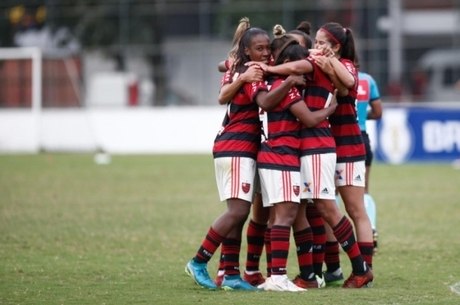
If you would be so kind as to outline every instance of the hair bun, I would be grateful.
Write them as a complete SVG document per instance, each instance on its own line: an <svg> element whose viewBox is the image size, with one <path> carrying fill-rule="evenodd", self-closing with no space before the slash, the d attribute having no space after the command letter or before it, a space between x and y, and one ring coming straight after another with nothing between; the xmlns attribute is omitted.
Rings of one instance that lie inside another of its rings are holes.
<svg viewBox="0 0 460 305"><path fill-rule="evenodd" d="M311 23L307 21L302 21L296 28L296 29L304 32L308 35L310 35L311 29Z"/></svg>
<svg viewBox="0 0 460 305"><path fill-rule="evenodd" d="M282 25L278 24L276 24L273 28L273 36L276 38L278 38L286 34L286 30L284 29Z"/></svg>

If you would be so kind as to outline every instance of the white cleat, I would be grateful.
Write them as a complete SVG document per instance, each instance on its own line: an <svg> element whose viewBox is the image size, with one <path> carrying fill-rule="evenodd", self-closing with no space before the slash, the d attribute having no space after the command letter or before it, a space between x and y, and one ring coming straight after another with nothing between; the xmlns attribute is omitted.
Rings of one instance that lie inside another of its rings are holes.
<svg viewBox="0 0 460 305"><path fill-rule="evenodd" d="M324 278L317 275L315 275L316 280L318 284L318 288L324 288L326 287L326 283Z"/></svg>
<svg viewBox="0 0 460 305"><path fill-rule="evenodd" d="M258 289L265 290L265 287L267 282L269 278L268 277L265 281L265 282L262 283L257 286Z"/></svg>
<svg viewBox="0 0 460 305"><path fill-rule="evenodd" d="M297 286L291 281L289 279L286 275L273 275L265 281L263 289L267 291L293 292L301 292L306 291L308 290Z"/></svg>

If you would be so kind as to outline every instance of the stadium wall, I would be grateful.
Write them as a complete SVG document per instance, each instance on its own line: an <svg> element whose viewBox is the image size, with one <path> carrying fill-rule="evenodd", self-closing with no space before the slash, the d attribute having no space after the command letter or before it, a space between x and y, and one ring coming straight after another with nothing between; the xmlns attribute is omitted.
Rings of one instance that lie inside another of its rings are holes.
<svg viewBox="0 0 460 305"><path fill-rule="evenodd" d="M91 108L86 110L76 109L45 109L38 112L27 110L0 110L0 153L37 153L41 151L58 152L91 152L102 150L112 154L132 154L211 153L213 141L223 119L226 107L198 107L137 108ZM385 105L383 118L377 124L369 122L368 127L371 141L377 160L390 163L419 162L427 161L434 162L444 162L460 159L460 105L456 106L425 105L416 107L397 104Z"/></svg>

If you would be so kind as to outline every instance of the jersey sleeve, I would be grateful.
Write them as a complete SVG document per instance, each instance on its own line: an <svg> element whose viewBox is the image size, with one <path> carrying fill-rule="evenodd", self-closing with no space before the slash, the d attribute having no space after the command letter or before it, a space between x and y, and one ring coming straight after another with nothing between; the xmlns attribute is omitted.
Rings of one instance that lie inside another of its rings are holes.
<svg viewBox="0 0 460 305"><path fill-rule="evenodd" d="M238 79L239 73L233 73L229 70L227 71L226 71L222 77L221 82L221 87L227 84L229 84L233 82L237 77Z"/></svg>
<svg viewBox="0 0 460 305"><path fill-rule="evenodd" d="M354 77L356 86L357 86L358 82L358 73L356 68L352 61L351 61L347 59L339 59L346 68L353 76Z"/></svg>
<svg viewBox="0 0 460 305"><path fill-rule="evenodd" d="M378 87L376 82L373 77L369 76L370 88L370 97L369 102L371 102L375 100L380 99L380 95Z"/></svg>
<svg viewBox="0 0 460 305"><path fill-rule="evenodd" d="M316 78L316 72L317 72L319 68L317 66L316 62L312 56L310 55L304 59L312 65L313 69L311 72L305 74L306 79L309 81L314 81Z"/></svg>
<svg viewBox="0 0 460 305"><path fill-rule="evenodd" d="M250 98L252 100L254 100L257 95L260 91L268 91L268 89L267 85L264 81L260 81L258 82L246 83L243 87L246 93Z"/></svg>
<svg viewBox="0 0 460 305"><path fill-rule="evenodd" d="M296 103L303 100L303 99L300 92L299 91L296 87L291 87L284 99L280 103L277 108L286 109L290 108L292 104ZM282 79L277 79L272 85L271 89L269 90L274 90L282 84L284 80Z"/></svg>

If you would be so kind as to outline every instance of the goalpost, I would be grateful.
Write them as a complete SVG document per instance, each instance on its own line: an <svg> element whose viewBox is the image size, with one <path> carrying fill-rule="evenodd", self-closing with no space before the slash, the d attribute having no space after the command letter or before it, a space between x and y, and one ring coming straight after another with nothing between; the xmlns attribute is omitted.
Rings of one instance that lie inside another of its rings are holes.
<svg viewBox="0 0 460 305"><path fill-rule="evenodd" d="M34 113L39 114L41 110L42 104L42 53L40 48L34 47L23 47L19 48L0 48L0 61L5 60L9 60L20 59L25 60L30 59L32 62L32 85L31 108Z"/></svg>
<svg viewBox="0 0 460 305"><path fill-rule="evenodd" d="M15 47L11 48L0 48L0 62L5 62L11 60L31 60L31 66L30 76L31 82L31 94L30 98L31 104L31 108L21 109L15 109L7 108L1 109L2 119L2 138L10 140L2 142L2 147L7 151L25 150L29 152L39 152L41 148L40 137L41 139L41 123L42 101L42 52L40 48L34 47ZM23 125L21 129L14 129L15 137L10 136L13 131L12 128L17 125L17 121L13 121L8 114L11 111L25 113L21 117ZM26 139L26 143L25 147L19 139Z"/></svg>
<svg viewBox="0 0 460 305"><path fill-rule="evenodd" d="M50 143L54 144L56 142L50 141L50 134L48 128L50 120L46 120L48 114L44 110L43 92L45 92L42 85L47 83L43 81L46 66L44 60L46 60L40 48L36 47L16 47L12 48L0 48L0 62L17 61L27 61L27 69L20 67L22 73L27 73L27 83L20 83L20 90L27 93L27 104L31 106L26 108L18 106L0 108L0 139L1 151L12 152L31 152L35 153L48 149ZM82 106L81 101L80 90L76 81L77 69L67 58L63 57L65 69L71 82L72 88L78 100L79 105L82 109L70 111L70 116L73 123L77 122L79 125L88 130L88 138L81 136L83 142L87 139L94 147L96 154L98 163L104 164L110 162L110 155L105 153L92 122L88 109ZM3 72L5 78L13 77L16 72L12 72L8 67ZM7 103L11 96L5 95ZM8 82L4 85L8 86ZM12 112L14 116L10 115Z"/></svg>

